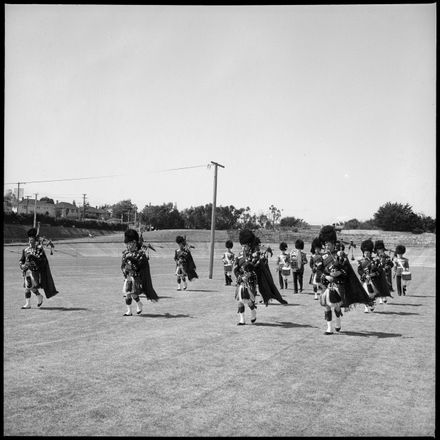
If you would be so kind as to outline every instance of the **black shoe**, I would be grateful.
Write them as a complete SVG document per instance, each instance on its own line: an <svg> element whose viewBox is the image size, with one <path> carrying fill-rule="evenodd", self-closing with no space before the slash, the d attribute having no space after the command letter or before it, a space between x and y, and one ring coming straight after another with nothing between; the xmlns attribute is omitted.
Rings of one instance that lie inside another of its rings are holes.
<svg viewBox="0 0 440 440"><path fill-rule="evenodd" d="M242 325L245 325L245 323L243 323L240 322L236 324L240 326Z"/></svg>
<svg viewBox="0 0 440 440"><path fill-rule="evenodd" d="M336 328L335 326L335 330L336 332L340 332L341 328Z"/></svg>
<svg viewBox="0 0 440 440"><path fill-rule="evenodd" d="M132 313L124 313L123 317L124 316L132 316Z"/></svg>
<svg viewBox="0 0 440 440"><path fill-rule="evenodd" d="M327 331L323 333L326 335L331 335L334 333L332 332L327 332Z"/></svg>

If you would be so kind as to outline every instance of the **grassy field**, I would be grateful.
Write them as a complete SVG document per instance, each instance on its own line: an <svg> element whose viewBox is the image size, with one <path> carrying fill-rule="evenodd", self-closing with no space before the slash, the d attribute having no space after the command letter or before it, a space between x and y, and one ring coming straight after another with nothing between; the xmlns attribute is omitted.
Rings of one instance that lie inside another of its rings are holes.
<svg viewBox="0 0 440 440"><path fill-rule="evenodd" d="M4 436L408 436L435 436L435 248L412 248L408 250L413 276L407 297L395 297L372 314L364 314L362 306L343 315L341 333L325 337L324 313L307 283L304 294L293 294L292 288L281 291L289 303L286 307L274 302L267 307L259 306L256 324L248 325L238 326L233 287L224 286L221 262L222 243L216 247L213 279L208 279L209 243L195 242L194 258L200 278L189 285L188 292L176 292L172 243L156 242L157 252L151 254L152 279L161 301L154 304L145 301L141 316L123 317L125 307L121 292L120 256L123 246L103 236L101 242L57 242L55 255L49 256L54 279L60 293L37 309L34 296L31 310L20 310L24 298L18 263L20 246L4 246ZM304 278L308 281L308 267Z"/></svg>

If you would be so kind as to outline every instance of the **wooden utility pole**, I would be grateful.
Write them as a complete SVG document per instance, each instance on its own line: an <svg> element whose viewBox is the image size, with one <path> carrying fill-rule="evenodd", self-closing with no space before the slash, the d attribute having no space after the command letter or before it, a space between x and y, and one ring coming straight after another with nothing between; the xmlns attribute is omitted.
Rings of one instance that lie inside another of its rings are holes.
<svg viewBox="0 0 440 440"><path fill-rule="evenodd" d="M35 229L37 225L36 221L37 207L37 197L38 193L35 193L35 198L34 209L34 213L33 226Z"/></svg>
<svg viewBox="0 0 440 440"><path fill-rule="evenodd" d="M219 166L223 168L224 166L218 163L211 161L214 166L214 177L213 200L212 208L211 225L211 243L210 252L209 275L209 279L212 279L213 271L214 245L215 233L215 214L216 208L217 186L217 170Z"/></svg>
<svg viewBox="0 0 440 440"><path fill-rule="evenodd" d="M83 217L82 219L84 222L85 218L85 199L87 194L84 194L83 192Z"/></svg>
<svg viewBox="0 0 440 440"><path fill-rule="evenodd" d="M17 215L19 212L20 194L20 184L24 184L26 182L17 182Z"/></svg>

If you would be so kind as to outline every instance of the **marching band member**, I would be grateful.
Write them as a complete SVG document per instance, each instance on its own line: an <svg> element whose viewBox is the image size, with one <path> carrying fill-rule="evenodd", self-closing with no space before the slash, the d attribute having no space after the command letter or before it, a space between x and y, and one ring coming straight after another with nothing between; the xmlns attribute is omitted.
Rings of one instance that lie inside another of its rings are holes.
<svg viewBox="0 0 440 440"><path fill-rule="evenodd" d="M341 329L342 306L347 311L353 306L358 303L369 304L371 300L363 289L362 285L354 272L346 254L341 250L337 251L336 244L337 240L334 226L327 225L322 227L319 236L319 240L324 244L324 250L322 255L323 263L323 274L321 278L321 282L326 288L320 297L320 303L325 309L324 317L327 323L326 335L333 334L332 327L332 308L335 313L335 329L338 333Z"/></svg>
<svg viewBox="0 0 440 440"><path fill-rule="evenodd" d="M374 311L375 306L374 304L376 298L380 298L380 303L383 303L383 297L391 296L384 272L380 265L379 259L373 258L372 254L374 247L372 240L368 239L361 242L361 249L363 256L358 261L358 273L360 276L361 281L365 290L373 302L370 306L365 306L364 312L368 314L369 310Z"/></svg>
<svg viewBox="0 0 440 440"><path fill-rule="evenodd" d="M43 246L39 241L38 233L36 228L32 228L27 231L29 246L23 249L19 264L24 279L25 297L25 305L22 306L22 310L31 308L30 299L33 292L37 297L38 301L36 306L41 307L43 301L43 297L39 292L39 288L43 288L46 298L50 298L58 293L54 284L48 260L44 250Z"/></svg>
<svg viewBox="0 0 440 440"><path fill-rule="evenodd" d="M242 250L234 262L233 272L237 280L237 284L235 292L235 298L238 302L238 307L239 321L236 325L245 325L245 305L248 305L251 312L251 323L255 322L257 317L256 312L257 307L255 303L255 298L257 294L257 276L255 272L255 267L252 261L252 249L251 244L240 231L240 243L242 246Z"/></svg>
<svg viewBox="0 0 440 440"><path fill-rule="evenodd" d="M383 240L376 240L373 252L376 254L376 258L379 260L379 265L385 273L386 278L390 292L393 292L394 290L392 286L392 269L394 265L392 259L389 255L385 253L386 249ZM386 299L383 300L386 302Z"/></svg>
<svg viewBox="0 0 440 440"><path fill-rule="evenodd" d="M403 271L409 271L409 262L408 258L402 256L406 253L406 247L403 245L397 245L395 251L395 256L393 260L394 267L393 268L394 276L396 280L397 291L399 296L406 295L407 285L408 280L403 277Z"/></svg>
<svg viewBox="0 0 440 440"><path fill-rule="evenodd" d="M231 240L227 240L225 244L226 250L223 255L222 260L224 265L225 281L225 285L227 286L232 284L232 269L235 258L235 254L232 251L233 243Z"/></svg>
<svg viewBox="0 0 440 440"><path fill-rule="evenodd" d="M137 306L136 313L141 315L143 305L140 299L140 294L144 293L148 299L155 302L159 299L152 285L149 263L149 258L144 249L141 242L137 231L133 229L127 229L124 234L124 241L126 248L122 253L121 269L124 277L123 292L127 309L123 316L132 316L131 305L133 299Z"/></svg>
<svg viewBox="0 0 440 440"><path fill-rule="evenodd" d="M308 263L307 257L305 252L303 252L304 247L304 243L302 239L297 239L295 243L295 249L290 254L290 262L292 270L293 276L294 289L294 293L298 293L298 287L299 289L299 293L302 293L303 289L303 285L304 265Z"/></svg>
<svg viewBox="0 0 440 440"><path fill-rule="evenodd" d="M288 278L290 275L290 256L286 251L288 246L285 242L281 242L279 246L281 253L278 255L276 263L276 270L278 273L280 288L281 289L285 288L286 290L288 287Z"/></svg>
<svg viewBox="0 0 440 440"><path fill-rule="evenodd" d="M191 246L188 245L185 238L181 236L176 236L176 242L180 248L175 251L174 259L176 263L176 270L177 282L178 286L176 290L181 291L181 284L183 281L183 290L187 290L186 276L190 282L191 281L196 278L198 278L196 271L196 267L190 250Z"/></svg>
<svg viewBox="0 0 440 440"><path fill-rule="evenodd" d="M314 299L317 300L319 299L318 294L318 289L321 295L323 288L321 281L323 267L322 250L322 244L318 237L312 240L311 249L310 267L312 271L310 280L310 284L312 284L315 297Z"/></svg>
<svg viewBox="0 0 440 440"><path fill-rule="evenodd" d="M242 246L246 245L247 253L250 253L250 260L254 267L254 269L257 279L258 290L262 298L262 301L267 307L270 300L274 299L283 304L287 304L287 301L283 299L274 282L264 250L263 253L260 248L260 239L249 229L244 230L240 231L239 238L240 243Z"/></svg>
<svg viewBox="0 0 440 440"><path fill-rule="evenodd" d="M354 253L354 249L356 248L356 244L351 240L348 247L348 254L349 256L351 252L351 260L353 261L355 260Z"/></svg>

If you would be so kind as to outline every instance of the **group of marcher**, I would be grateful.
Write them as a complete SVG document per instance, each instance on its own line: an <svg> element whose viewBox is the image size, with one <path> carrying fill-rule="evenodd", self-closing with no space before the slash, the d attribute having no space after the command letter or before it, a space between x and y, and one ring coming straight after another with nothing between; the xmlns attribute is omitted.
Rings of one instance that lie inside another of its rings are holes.
<svg viewBox="0 0 440 440"><path fill-rule="evenodd" d="M383 240L378 240L374 243L369 239L362 242L361 249L363 255L358 261L357 276L351 264L343 242L337 239L335 227L329 225L322 228L318 237L312 240L310 262L311 274L309 282L313 287L315 300L319 300L321 305L325 308L324 317L327 323L325 334L333 334L332 324L334 313L336 333L341 330L341 317L357 304L363 304L367 313L374 310L377 299L380 305L387 302L387 297L391 297L392 288L392 271L396 279L398 295L406 295L407 282L411 279L408 259L404 257L406 249L402 244L396 247L394 258L388 256ZM260 240L252 231L244 230L239 233L239 241L243 248L237 258L232 251L233 244L231 240L226 241L226 250L222 258L224 266L226 285L232 285L232 273L236 278L236 289L235 296L238 302L239 325L245 325L245 304L250 310L252 323L256 322L256 297L259 292L262 297L261 302L267 305L273 298L283 304L287 303L280 294L273 280L268 263L268 254L271 250L262 251ZM280 290L288 288L289 278L293 275L293 286L294 294L302 293L304 269L308 262L303 240L297 238L294 251L287 252L288 246L284 241L279 244L280 253L277 257L275 270L278 274ZM351 240L349 251L356 247Z"/></svg>
<svg viewBox="0 0 440 440"><path fill-rule="evenodd" d="M303 293L304 268L308 262L312 272L309 282L313 287L315 297L325 309L324 315L327 325L326 334L332 334L333 313L335 316L335 331L341 331L341 316L357 304L363 304L366 312L373 311L377 301L385 303L393 290L392 283L392 272L396 280L398 295L406 295L407 283L411 278L408 259L404 257L406 249L403 245L397 245L394 258L388 256L383 240L364 240L361 245L362 257L358 261L357 276L349 260L343 242L337 239L335 227L330 225L322 227L318 237L312 240L310 262L304 250L304 242L300 239L296 240L294 251L287 253L288 243L280 242L280 252L276 261L276 268L280 289L287 289L292 274L294 293ZM257 320L257 295L262 296L259 303L267 305L273 300L287 304L275 284L269 265L269 258L273 253L270 247L264 248L260 240L251 230L246 229L239 232L239 241L242 249L236 257L232 250L234 244L230 239L225 242L226 250L222 257L224 267L225 285L230 286L235 282L235 298L238 304L239 325L245 325L245 307L249 307L252 324ZM149 249L155 249L149 244L145 244L135 229L128 229L123 236L126 248L122 253L121 269L124 280L122 292L126 306L125 316L133 316L132 305L136 305L136 314L142 313L143 307L140 297L143 293L147 299L156 302L159 298L153 286L149 263ZM28 232L29 246L23 249L19 264L24 279L25 303L21 308L30 309L32 292L37 296L37 307L41 306L44 299L38 289L43 289L47 299L57 294L47 257L44 251L44 241L40 239L36 228L31 228ZM174 256L176 267L177 290L187 290L187 282L198 278L190 246L185 237L176 236L177 246Z"/></svg>

